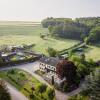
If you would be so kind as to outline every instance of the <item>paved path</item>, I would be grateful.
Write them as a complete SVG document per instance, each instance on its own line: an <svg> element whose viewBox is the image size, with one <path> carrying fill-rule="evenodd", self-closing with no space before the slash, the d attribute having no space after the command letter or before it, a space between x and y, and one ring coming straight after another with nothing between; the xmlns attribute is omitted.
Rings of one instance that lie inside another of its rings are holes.
<svg viewBox="0 0 100 100"><path fill-rule="evenodd" d="M12 100L30 100L27 98L20 92L14 87L8 83L7 82L7 86L8 90L10 93Z"/></svg>
<svg viewBox="0 0 100 100"><path fill-rule="evenodd" d="M72 96L80 92L80 88L77 89L69 93L62 93L61 91L55 90L56 92L56 99L59 100L67 100L69 96Z"/></svg>
<svg viewBox="0 0 100 100"><path fill-rule="evenodd" d="M5 68L0 68L0 70L5 70L13 68L18 68L24 70L28 72L35 77L40 81L43 83L48 84L46 85L50 86L47 81L46 82L43 78L33 72L39 68L39 62L37 61L35 62L26 64L14 66L15 67L11 67L7 68L9 67ZM77 90L71 92L67 94L65 93L63 93L57 90L55 90L56 99L59 100L67 100L68 97L78 93L80 90L81 89L77 89ZM19 100L19 99L18 98L18 100Z"/></svg>

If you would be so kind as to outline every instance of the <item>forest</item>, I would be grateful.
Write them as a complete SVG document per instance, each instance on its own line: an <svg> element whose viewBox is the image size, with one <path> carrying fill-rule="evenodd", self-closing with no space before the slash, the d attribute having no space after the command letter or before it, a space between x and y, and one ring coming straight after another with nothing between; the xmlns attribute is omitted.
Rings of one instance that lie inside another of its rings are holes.
<svg viewBox="0 0 100 100"><path fill-rule="evenodd" d="M71 39L80 40L86 42L88 44L92 43L96 43L100 41L100 17L92 17L78 18L74 19L68 18L57 18L49 17L45 19L41 22L43 27L46 28L48 28L50 33L52 36L56 36L64 38Z"/></svg>

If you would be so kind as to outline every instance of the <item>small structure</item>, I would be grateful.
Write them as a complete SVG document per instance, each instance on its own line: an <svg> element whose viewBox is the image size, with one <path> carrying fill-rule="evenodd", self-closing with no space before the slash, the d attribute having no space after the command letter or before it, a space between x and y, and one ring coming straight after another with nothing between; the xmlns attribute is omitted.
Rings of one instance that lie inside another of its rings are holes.
<svg viewBox="0 0 100 100"><path fill-rule="evenodd" d="M10 58L15 55L16 55L16 52L11 52L13 53L2 53L1 56L4 62L6 62L10 61Z"/></svg>

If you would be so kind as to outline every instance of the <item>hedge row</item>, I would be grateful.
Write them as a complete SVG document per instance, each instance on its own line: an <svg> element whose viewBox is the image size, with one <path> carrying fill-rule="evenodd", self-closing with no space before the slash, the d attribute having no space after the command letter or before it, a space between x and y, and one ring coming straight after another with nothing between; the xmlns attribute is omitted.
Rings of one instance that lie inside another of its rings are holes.
<svg viewBox="0 0 100 100"><path fill-rule="evenodd" d="M10 80L21 87L21 85L15 80L11 77L12 76L7 75Z"/></svg>
<svg viewBox="0 0 100 100"><path fill-rule="evenodd" d="M82 46L83 42L81 42L69 48L65 49L61 51L59 51L59 54L62 55L68 53L69 50L74 50L80 48Z"/></svg>

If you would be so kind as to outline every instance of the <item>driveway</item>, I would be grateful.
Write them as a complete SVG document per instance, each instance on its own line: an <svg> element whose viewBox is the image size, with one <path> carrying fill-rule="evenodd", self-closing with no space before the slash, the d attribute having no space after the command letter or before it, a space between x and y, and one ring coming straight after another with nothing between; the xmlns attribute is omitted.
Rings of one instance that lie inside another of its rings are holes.
<svg viewBox="0 0 100 100"><path fill-rule="evenodd" d="M10 93L12 100L30 100L27 98L20 92L14 87L8 83L7 82L7 86L8 90Z"/></svg>

